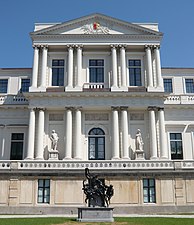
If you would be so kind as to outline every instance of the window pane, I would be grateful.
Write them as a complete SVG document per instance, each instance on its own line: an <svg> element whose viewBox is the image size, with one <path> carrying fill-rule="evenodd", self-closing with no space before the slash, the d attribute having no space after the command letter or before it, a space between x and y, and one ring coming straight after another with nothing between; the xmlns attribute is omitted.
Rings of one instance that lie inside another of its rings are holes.
<svg viewBox="0 0 194 225"><path fill-rule="evenodd" d="M39 187L43 187L43 180L41 179L38 180L38 185Z"/></svg>
<svg viewBox="0 0 194 225"><path fill-rule="evenodd" d="M0 93L7 93L8 79L0 79Z"/></svg>
<svg viewBox="0 0 194 225"><path fill-rule="evenodd" d="M172 93L173 92L172 83L172 79L163 79L164 87L164 91L167 92Z"/></svg>
<svg viewBox="0 0 194 225"><path fill-rule="evenodd" d="M64 86L64 60L52 60L52 86Z"/></svg>
<svg viewBox="0 0 194 225"><path fill-rule="evenodd" d="M103 83L104 81L104 60L102 59L93 59L89 60L89 82L94 83Z"/></svg>
<svg viewBox="0 0 194 225"><path fill-rule="evenodd" d="M129 77L129 86L142 86L141 79L141 60L130 60L128 61Z"/></svg>
<svg viewBox="0 0 194 225"><path fill-rule="evenodd" d="M185 79L186 92L189 93L194 93L194 83L193 79Z"/></svg>

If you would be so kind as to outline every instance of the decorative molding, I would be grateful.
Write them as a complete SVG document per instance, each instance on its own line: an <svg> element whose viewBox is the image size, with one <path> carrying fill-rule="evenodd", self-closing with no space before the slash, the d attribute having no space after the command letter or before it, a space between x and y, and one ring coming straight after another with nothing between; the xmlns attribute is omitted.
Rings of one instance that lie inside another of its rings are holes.
<svg viewBox="0 0 194 225"><path fill-rule="evenodd" d="M92 114L86 113L85 116L85 121L108 121L109 119L109 115L106 113L100 113L102 114L96 113L90 113Z"/></svg>
<svg viewBox="0 0 194 225"><path fill-rule="evenodd" d="M87 24L83 26L80 28L83 32L85 34L109 34L110 31L108 27L104 26L102 26L99 22L95 22L91 24Z"/></svg>

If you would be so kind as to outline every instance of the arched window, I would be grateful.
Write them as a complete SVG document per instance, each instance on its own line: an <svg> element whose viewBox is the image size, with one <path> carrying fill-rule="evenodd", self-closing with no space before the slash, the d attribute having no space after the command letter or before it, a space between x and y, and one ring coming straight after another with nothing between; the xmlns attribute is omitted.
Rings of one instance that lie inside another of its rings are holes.
<svg viewBox="0 0 194 225"><path fill-rule="evenodd" d="M94 128L90 130L88 134L89 136L88 141L89 139L88 146L89 160L104 160L105 158L105 134L103 130L99 128Z"/></svg>

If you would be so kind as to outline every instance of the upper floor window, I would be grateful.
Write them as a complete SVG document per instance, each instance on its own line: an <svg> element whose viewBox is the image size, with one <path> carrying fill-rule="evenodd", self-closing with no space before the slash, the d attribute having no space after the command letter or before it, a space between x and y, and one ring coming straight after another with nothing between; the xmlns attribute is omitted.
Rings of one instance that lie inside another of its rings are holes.
<svg viewBox="0 0 194 225"><path fill-rule="evenodd" d="M134 59L136 60L128 60L129 77L129 86L142 86L141 77L141 60L140 60Z"/></svg>
<svg viewBox="0 0 194 225"><path fill-rule="evenodd" d="M155 203L156 201L155 185L155 179L151 178L146 178L144 179L143 180L143 191L144 203Z"/></svg>
<svg viewBox="0 0 194 225"><path fill-rule="evenodd" d="M23 156L23 149L24 137L24 133L12 133L11 140L11 150L10 159L13 160L22 160Z"/></svg>
<svg viewBox="0 0 194 225"><path fill-rule="evenodd" d="M30 79L22 79L21 82L21 87L20 92L29 92L30 83Z"/></svg>
<svg viewBox="0 0 194 225"><path fill-rule="evenodd" d="M0 79L0 93L7 93L8 81L8 79Z"/></svg>
<svg viewBox="0 0 194 225"><path fill-rule="evenodd" d="M171 159L183 159L183 154L182 139L182 134L180 133L170 133L170 141L171 155Z"/></svg>
<svg viewBox="0 0 194 225"><path fill-rule="evenodd" d="M170 93L174 92L173 91L172 83L172 79L170 78L165 78L163 79L164 85L164 91Z"/></svg>
<svg viewBox="0 0 194 225"><path fill-rule="evenodd" d="M50 180L48 179L39 179L38 182L38 203L50 203Z"/></svg>
<svg viewBox="0 0 194 225"><path fill-rule="evenodd" d="M52 60L52 86L64 86L64 60L60 59L54 59L56 60Z"/></svg>
<svg viewBox="0 0 194 225"><path fill-rule="evenodd" d="M186 93L194 93L194 80L192 79L185 79L185 81Z"/></svg>
<svg viewBox="0 0 194 225"><path fill-rule="evenodd" d="M90 59L89 62L89 82L92 83L104 83L104 60L102 59Z"/></svg>

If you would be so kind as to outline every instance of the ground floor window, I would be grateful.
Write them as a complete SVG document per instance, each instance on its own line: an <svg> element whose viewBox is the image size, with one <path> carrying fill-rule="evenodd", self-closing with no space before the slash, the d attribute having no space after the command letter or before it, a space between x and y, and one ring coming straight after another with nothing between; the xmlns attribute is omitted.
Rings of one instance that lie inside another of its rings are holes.
<svg viewBox="0 0 194 225"><path fill-rule="evenodd" d="M144 179L143 180L143 191L144 203L155 203L156 201L155 186L155 179L151 178L146 178Z"/></svg>
<svg viewBox="0 0 194 225"><path fill-rule="evenodd" d="M24 137L24 133L12 133L11 138L11 150L10 159L13 160L22 160L23 158L23 149Z"/></svg>
<svg viewBox="0 0 194 225"><path fill-rule="evenodd" d="M38 182L38 203L50 203L50 180L48 179L39 179Z"/></svg>

